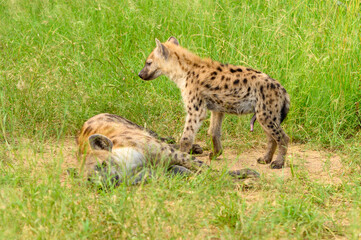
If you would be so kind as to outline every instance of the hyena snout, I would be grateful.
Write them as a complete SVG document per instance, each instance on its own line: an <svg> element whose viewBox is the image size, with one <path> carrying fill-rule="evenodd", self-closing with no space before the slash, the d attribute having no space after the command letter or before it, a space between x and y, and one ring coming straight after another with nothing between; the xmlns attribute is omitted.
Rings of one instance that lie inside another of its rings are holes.
<svg viewBox="0 0 361 240"><path fill-rule="evenodd" d="M144 67L139 73L138 75L141 79L146 80L151 80L155 78L155 76L154 78L155 72L151 72L148 68Z"/></svg>
<svg viewBox="0 0 361 240"><path fill-rule="evenodd" d="M141 79L145 80L146 76L145 77L146 73L145 75L144 70L143 68L139 73L138 75Z"/></svg>

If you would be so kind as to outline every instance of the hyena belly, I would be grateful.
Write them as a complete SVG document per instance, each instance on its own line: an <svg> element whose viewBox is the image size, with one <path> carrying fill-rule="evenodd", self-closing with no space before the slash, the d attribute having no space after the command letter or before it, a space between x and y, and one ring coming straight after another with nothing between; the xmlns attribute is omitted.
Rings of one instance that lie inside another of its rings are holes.
<svg viewBox="0 0 361 240"><path fill-rule="evenodd" d="M238 115L245 114L255 113L256 102L255 98L240 99L236 99L229 101L225 101L223 100L218 97L205 97L206 105L207 109L211 111L219 112L224 113L234 114Z"/></svg>

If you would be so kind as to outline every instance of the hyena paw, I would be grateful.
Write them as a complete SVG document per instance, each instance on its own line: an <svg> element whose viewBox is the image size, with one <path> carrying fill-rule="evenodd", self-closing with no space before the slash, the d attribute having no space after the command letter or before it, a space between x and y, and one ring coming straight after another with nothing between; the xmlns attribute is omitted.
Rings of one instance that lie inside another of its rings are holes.
<svg viewBox="0 0 361 240"><path fill-rule="evenodd" d="M284 167L284 162L282 161L273 161L270 166L272 170L273 169L280 169Z"/></svg>
<svg viewBox="0 0 361 240"><path fill-rule="evenodd" d="M202 154L203 152L203 151L202 147L198 144L193 144L191 149L189 153L194 154Z"/></svg>
<svg viewBox="0 0 361 240"><path fill-rule="evenodd" d="M224 152L221 150L217 152L211 152L209 155L209 159L212 160L213 160L220 156L220 155Z"/></svg>
<svg viewBox="0 0 361 240"><path fill-rule="evenodd" d="M257 162L260 164L269 164L271 161L271 159L266 159L263 157L259 158L258 157Z"/></svg>
<svg viewBox="0 0 361 240"><path fill-rule="evenodd" d="M187 152L187 153L191 150L192 146L192 143L189 141L184 141L180 143L180 151L183 152Z"/></svg>
<svg viewBox="0 0 361 240"><path fill-rule="evenodd" d="M203 152L202 146L201 148L199 144L193 144L191 149L190 149L188 153L191 154L202 154ZM176 144L168 144L173 148L174 148L178 150L180 149L180 145Z"/></svg>

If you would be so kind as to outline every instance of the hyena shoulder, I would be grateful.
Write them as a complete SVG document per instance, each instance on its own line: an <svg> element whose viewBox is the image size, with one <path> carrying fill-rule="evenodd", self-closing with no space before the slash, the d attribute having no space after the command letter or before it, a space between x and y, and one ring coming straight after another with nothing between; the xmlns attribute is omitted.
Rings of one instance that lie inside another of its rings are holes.
<svg viewBox="0 0 361 240"><path fill-rule="evenodd" d="M101 113L91 118L84 123L80 133L77 138L77 142L80 147L80 151L85 151L84 147L89 146L89 137L94 134L100 134L105 136L109 138L112 142L115 148L120 147L125 147L128 145L134 146L137 139L147 138L151 139L155 134L132 122L127 119L117 115L105 113Z"/></svg>

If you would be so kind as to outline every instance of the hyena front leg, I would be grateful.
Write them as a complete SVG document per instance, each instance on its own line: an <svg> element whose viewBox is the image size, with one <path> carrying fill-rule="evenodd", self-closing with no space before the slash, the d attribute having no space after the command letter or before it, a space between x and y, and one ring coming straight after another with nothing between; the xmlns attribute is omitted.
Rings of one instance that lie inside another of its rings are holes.
<svg viewBox="0 0 361 240"><path fill-rule="evenodd" d="M224 117L224 113L219 112L211 111L211 116L210 125L208 130L208 134L212 137L213 150L214 151L210 153L209 158L212 159L212 158L220 156L222 153L222 147L220 138L221 136L221 130L222 122Z"/></svg>
<svg viewBox="0 0 361 240"><path fill-rule="evenodd" d="M188 152L191 148L195 138L195 136L199 129L202 123L206 116L206 108L203 102L201 101L193 103L192 101L187 107L187 115L185 124L182 137L181 136L180 145L180 151L184 152Z"/></svg>

